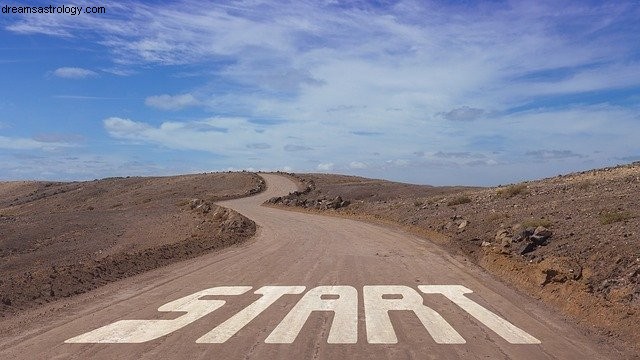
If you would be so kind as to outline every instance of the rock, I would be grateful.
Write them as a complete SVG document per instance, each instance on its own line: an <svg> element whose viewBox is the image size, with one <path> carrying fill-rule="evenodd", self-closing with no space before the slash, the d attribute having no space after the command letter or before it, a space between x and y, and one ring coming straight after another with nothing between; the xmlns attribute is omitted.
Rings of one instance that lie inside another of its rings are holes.
<svg viewBox="0 0 640 360"><path fill-rule="evenodd" d="M530 237L529 236L529 241L533 243L537 246L547 245L548 243L547 244L548 237L543 237L538 235L534 235Z"/></svg>
<svg viewBox="0 0 640 360"><path fill-rule="evenodd" d="M211 205L207 203L202 203L204 204L199 205L196 209L201 212L205 214L209 213L211 210Z"/></svg>
<svg viewBox="0 0 640 360"><path fill-rule="evenodd" d="M220 207L219 207L213 214L212 216L214 220L218 220L223 219L227 216L227 212L224 208Z"/></svg>
<svg viewBox="0 0 640 360"><path fill-rule="evenodd" d="M481 247L488 247L492 245L491 242L485 241L484 240L481 244Z"/></svg>
<svg viewBox="0 0 640 360"><path fill-rule="evenodd" d="M521 232L517 234L512 238L512 242L514 243L518 243L522 241L527 239L527 237L523 236L523 233Z"/></svg>
<svg viewBox="0 0 640 360"><path fill-rule="evenodd" d="M202 199L192 199L189 203L189 205L192 210L195 209L204 202Z"/></svg>
<svg viewBox="0 0 640 360"><path fill-rule="evenodd" d="M520 255L524 255L533 251L537 248L537 245L535 243L531 242L525 242L527 243L523 243L521 247L519 248L518 252Z"/></svg>
<svg viewBox="0 0 640 360"><path fill-rule="evenodd" d="M506 255L511 253L510 244L502 244L502 246L500 248L500 253Z"/></svg>
<svg viewBox="0 0 640 360"><path fill-rule="evenodd" d="M541 286L544 286L552 282L556 282L560 283L564 282L568 279L567 278L561 274L555 269L546 269L542 270L542 277L540 283Z"/></svg>
<svg viewBox="0 0 640 360"><path fill-rule="evenodd" d="M466 228L469 222L466 220L462 220L462 222L458 225L458 229L461 229L459 230Z"/></svg>
<svg viewBox="0 0 640 360"><path fill-rule="evenodd" d="M504 246L510 246L513 242L512 238L507 236L506 236L501 239L501 245Z"/></svg>
<svg viewBox="0 0 640 360"><path fill-rule="evenodd" d="M189 203L189 205L192 210L196 210L205 214L211 211L212 208L210 204L201 199L192 199Z"/></svg>
<svg viewBox="0 0 640 360"><path fill-rule="evenodd" d="M534 231L533 234L534 236L538 236L546 239L552 236L552 232L548 229L542 226L538 226Z"/></svg>
<svg viewBox="0 0 640 360"><path fill-rule="evenodd" d="M495 236L495 240L499 242L500 242L505 238L510 237L508 230L504 229L499 229L501 230L498 230Z"/></svg>

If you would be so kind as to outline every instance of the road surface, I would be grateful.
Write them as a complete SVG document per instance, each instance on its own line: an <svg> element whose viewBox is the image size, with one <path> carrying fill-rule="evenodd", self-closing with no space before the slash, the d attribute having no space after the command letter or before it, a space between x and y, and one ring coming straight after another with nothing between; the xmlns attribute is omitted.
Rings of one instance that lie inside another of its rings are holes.
<svg viewBox="0 0 640 360"><path fill-rule="evenodd" d="M283 210L260 206L268 198L295 190L295 184L285 177L266 174L268 190L256 196L220 203L242 213L259 224L258 235L246 243L110 284L92 292L30 312L4 325L5 333L0 340L0 359L68 358L85 359L242 359L370 359L374 358L457 359L582 359L606 358L596 341L587 337L535 302L518 294L468 263L454 259L441 249L425 240L393 229L351 220Z"/></svg>

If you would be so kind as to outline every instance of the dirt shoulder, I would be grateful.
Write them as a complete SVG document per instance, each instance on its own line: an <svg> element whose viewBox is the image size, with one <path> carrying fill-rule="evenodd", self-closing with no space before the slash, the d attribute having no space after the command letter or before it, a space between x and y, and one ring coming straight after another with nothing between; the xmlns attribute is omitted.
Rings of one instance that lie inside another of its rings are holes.
<svg viewBox="0 0 640 360"><path fill-rule="evenodd" d="M292 174L300 182L300 191L285 197L270 200L271 204L397 225L424 236L457 254L464 256L518 289L553 306L583 325L585 329L607 335L611 340L630 348L640 343L640 163L630 165L601 169L493 188L460 188L411 185L349 176L318 174Z"/></svg>
<svg viewBox="0 0 640 360"><path fill-rule="evenodd" d="M250 195L264 190L265 183L257 174L244 173L222 173L146 178L114 178L84 182L61 183L57 182L0 182L0 316L4 317L47 302L85 292L107 283L242 241L254 235L257 228L252 221L233 211L217 206L213 202Z"/></svg>

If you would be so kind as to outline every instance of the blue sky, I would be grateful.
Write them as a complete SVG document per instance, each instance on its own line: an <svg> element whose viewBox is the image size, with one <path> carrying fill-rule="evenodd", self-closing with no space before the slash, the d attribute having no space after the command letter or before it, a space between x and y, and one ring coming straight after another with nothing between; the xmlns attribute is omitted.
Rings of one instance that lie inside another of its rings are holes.
<svg viewBox="0 0 640 360"><path fill-rule="evenodd" d="M50 179L77 180L130 175L160 175L237 169L335 172L427 184L495 185L640 160L640 27L640 2L548 1L431 2L423 1L183 1L74 1L65 5L105 5L107 14L55 15L0 14L0 179ZM50 2L15 0L11 5L46 4Z"/></svg>

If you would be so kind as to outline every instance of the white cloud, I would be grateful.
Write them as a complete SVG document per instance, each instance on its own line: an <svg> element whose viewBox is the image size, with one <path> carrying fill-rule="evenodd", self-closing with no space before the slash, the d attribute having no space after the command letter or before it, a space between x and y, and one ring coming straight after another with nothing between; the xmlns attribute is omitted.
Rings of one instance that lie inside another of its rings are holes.
<svg viewBox="0 0 640 360"><path fill-rule="evenodd" d="M346 9L326 2L298 2L285 7L262 2L258 12L253 0L211 4L204 10L199 2L186 0L176 4L155 5L133 2L126 5L112 4L114 13L123 9L119 16L93 21L88 18L57 17L45 20L41 17L22 18L7 27L13 32L95 36L110 50L114 61L124 68L129 64L190 64L219 59L235 60L210 72L212 84L227 80L268 91L259 95L244 88L230 94L211 90L198 99L220 113L235 113L239 110L246 116L266 116L320 122L339 119L356 127L365 123L383 124L382 131L400 123L404 125L441 113L456 119L473 119L483 112L503 109L538 96L610 89L640 84L639 62L630 60L634 38L630 31L609 36L605 30L609 24L633 21L633 3L604 4L593 7L565 3L560 13L552 3L443 6L405 1L381 7L363 5ZM150 106L171 110L200 104L191 94L150 96L146 102ZM290 99L269 94L281 91L296 95Z"/></svg>
<svg viewBox="0 0 640 360"><path fill-rule="evenodd" d="M483 109L473 108L466 106L461 107L453 109L447 112L441 113L441 116L447 120L456 121L472 121L477 119L486 113Z"/></svg>
<svg viewBox="0 0 640 360"><path fill-rule="evenodd" d="M111 68L105 68L101 69L101 71L112 74L117 76L126 77L135 74L135 71L134 71L130 69L123 68L113 67Z"/></svg>
<svg viewBox="0 0 640 360"><path fill-rule="evenodd" d="M61 139L45 138L38 139L18 137L9 137L0 135L0 149L19 150L54 150L58 148L74 146L73 144L67 141L61 141Z"/></svg>
<svg viewBox="0 0 640 360"><path fill-rule="evenodd" d="M153 107L164 110L178 110L186 107L195 106L199 105L201 103L191 94L186 94L174 95L162 94L164 95L150 96L145 99L145 104L148 106Z"/></svg>
<svg viewBox="0 0 640 360"><path fill-rule="evenodd" d="M202 172L205 170L192 171L192 168L186 166L181 169L170 169L166 166L152 161L140 159L136 155L126 154L106 154L98 155L72 149L68 148L63 151L50 152L44 153L36 151L25 151L10 153L0 153L0 179L59 180L88 180L112 176L135 176L168 175L189 172Z"/></svg>
<svg viewBox="0 0 640 360"><path fill-rule="evenodd" d="M152 128L145 124L132 121L132 120L114 117L104 120L105 129L109 132L110 135L119 138L137 138L141 134Z"/></svg>
<svg viewBox="0 0 640 360"><path fill-rule="evenodd" d="M85 142L86 138L80 134L68 133L46 132L42 132L44 133L39 133L33 136L33 139L39 142L44 143L65 143L69 144Z"/></svg>
<svg viewBox="0 0 640 360"><path fill-rule="evenodd" d="M228 118L218 117L186 122L166 121L157 126L122 118L114 117L104 120L104 126L108 133L114 138L152 144L179 150L195 150L216 153L239 154L248 154L254 151L246 146L253 143L256 138L267 138L267 136L261 136L255 132L254 127L245 118Z"/></svg>
<svg viewBox="0 0 640 360"><path fill-rule="evenodd" d="M212 117L205 120L150 122L113 118L104 121L105 128L113 138L183 150L198 150L224 155L233 166L280 167L284 161L297 169L358 170L394 169L383 174L411 173L413 168L464 167L499 166L521 162L527 152L547 159L568 154L590 154L595 148L603 153L601 161L637 153L637 106L592 105L597 95L580 104L582 94L640 86L640 61L637 56L637 8L633 1L585 5L581 3L527 2L438 5L426 2L402 1L372 7L361 1L357 7L333 2L295 2L285 6L253 0L208 3L205 9L198 1L184 0L177 3L149 5L134 1L109 7L117 15L96 21L90 17L19 17L6 28L13 32L94 39L108 50L117 72L169 65L189 65L176 71L201 75L202 85L181 94L149 96L144 104L164 110L175 110L197 105L215 114L231 114L232 118ZM567 162L578 164L594 158L566 157ZM565 95L575 99L572 107L562 103ZM423 182L436 177L425 171Z"/></svg>
<svg viewBox="0 0 640 360"><path fill-rule="evenodd" d="M42 148L44 144L35 140L27 138L15 138L3 136L0 136L0 148L5 149L19 150L28 149L38 149Z"/></svg>
<svg viewBox="0 0 640 360"><path fill-rule="evenodd" d="M330 163L321 163L317 166L317 170L322 171L329 171L333 170L334 164L329 162Z"/></svg>
<svg viewBox="0 0 640 360"><path fill-rule="evenodd" d="M354 161L350 163L349 166L352 169L366 169L368 165L362 162Z"/></svg>
<svg viewBox="0 0 640 360"><path fill-rule="evenodd" d="M76 67L62 67L53 71L53 75L57 77L71 79L81 79L98 76L98 74L92 70Z"/></svg>

